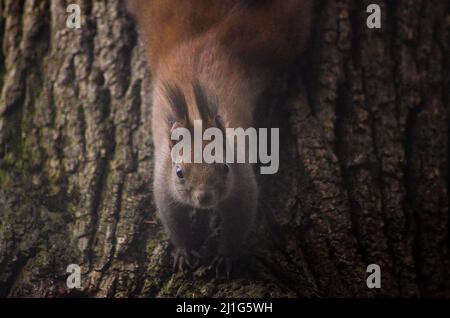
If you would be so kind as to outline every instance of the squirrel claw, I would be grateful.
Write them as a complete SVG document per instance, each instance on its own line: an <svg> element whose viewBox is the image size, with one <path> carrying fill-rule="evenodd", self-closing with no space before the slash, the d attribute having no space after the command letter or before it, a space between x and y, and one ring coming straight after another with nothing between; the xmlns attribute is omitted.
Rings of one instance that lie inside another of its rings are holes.
<svg viewBox="0 0 450 318"><path fill-rule="evenodd" d="M215 273L216 279L220 278L220 272L222 267L224 267L227 280L229 280L231 276L233 261L231 257L223 256L224 255L219 255L214 258L209 267L209 269L215 268Z"/></svg>
<svg viewBox="0 0 450 318"><path fill-rule="evenodd" d="M183 272L186 268L186 266L191 269L195 268L199 263L200 257L199 253L193 250L189 250L185 248L175 248L175 250L172 254L173 258L173 269L176 273L176 271Z"/></svg>

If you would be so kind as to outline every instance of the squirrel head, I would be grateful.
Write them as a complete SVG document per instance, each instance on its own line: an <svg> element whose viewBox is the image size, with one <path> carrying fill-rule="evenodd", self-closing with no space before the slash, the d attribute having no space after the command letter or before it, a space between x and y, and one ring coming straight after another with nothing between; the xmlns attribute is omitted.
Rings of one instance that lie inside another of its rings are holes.
<svg viewBox="0 0 450 318"><path fill-rule="evenodd" d="M212 98L208 98L204 90L200 84L197 82L192 85L187 85L188 91L183 92L178 85L166 83L162 84L162 94L166 97L160 100L161 103L166 103L166 105L154 105L157 107L164 106L169 108L166 127L170 127L167 132L168 144L171 151L177 142L171 139L172 131L177 128L184 128L190 131L191 154L181 154L184 156L190 156L190 162L183 162L177 163L172 160L171 156L167 159L171 161L170 181L170 185L177 199L183 203L199 209L210 209L216 206L227 197L232 187L234 176L233 165L219 162L208 163L203 160L199 163L194 163L194 142L201 143L202 147L202 151L211 141L203 141L205 140L194 141L193 123L194 119L202 121L202 129L213 128L219 128L225 137L225 129L221 119L215 112L217 108ZM189 96L192 98L185 98ZM225 148L223 152L225 155Z"/></svg>

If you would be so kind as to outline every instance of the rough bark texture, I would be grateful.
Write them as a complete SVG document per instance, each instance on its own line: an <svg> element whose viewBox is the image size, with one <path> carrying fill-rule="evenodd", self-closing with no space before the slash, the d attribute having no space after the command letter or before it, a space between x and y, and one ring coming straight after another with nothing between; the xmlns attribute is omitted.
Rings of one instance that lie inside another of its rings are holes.
<svg viewBox="0 0 450 318"><path fill-rule="evenodd" d="M292 66L292 74L280 75L262 101L258 112L259 126L282 126L281 165L278 175L260 177L261 195L258 220L249 243L249 253L230 280L217 279L203 267L192 273L172 273L167 239L155 215L151 192L152 148L150 129L151 95L151 67L146 64L134 25L119 1L74 1L0 0L0 296L32 296L43 297L74 296L111 297L218 296L234 297L395 296L450 296L450 269L448 191L449 34L450 20L449 2L445 0L376 1L382 8L382 30L371 30L366 27L366 6L375 1L343 0L318 2L312 45L305 58L307 66ZM75 292L66 288L66 267L73 262L82 267L82 289ZM82 29L66 29L66 6L72 2L82 4ZM382 289L368 289L366 285L366 266L373 263L381 265Z"/></svg>

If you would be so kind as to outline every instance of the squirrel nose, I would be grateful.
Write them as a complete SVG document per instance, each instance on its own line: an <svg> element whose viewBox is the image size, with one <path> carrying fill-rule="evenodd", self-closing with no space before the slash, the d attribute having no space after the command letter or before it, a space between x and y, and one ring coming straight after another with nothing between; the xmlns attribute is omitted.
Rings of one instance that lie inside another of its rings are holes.
<svg viewBox="0 0 450 318"><path fill-rule="evenodd" d="M197 190L199 191L195 191L194 196L199 205L204 206L209 206L212 202L213 196L211 192L206 191L202 190Z"/></svg>

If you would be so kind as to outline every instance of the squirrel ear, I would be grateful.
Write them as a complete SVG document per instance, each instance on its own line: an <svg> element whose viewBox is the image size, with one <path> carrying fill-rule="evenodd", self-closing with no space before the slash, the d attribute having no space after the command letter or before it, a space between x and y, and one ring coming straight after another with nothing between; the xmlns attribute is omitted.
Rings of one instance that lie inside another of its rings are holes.
<svg viewBox="0 0 450 318"><path fill-rule="evenodd" d="M226 145L228 141L227 142L226 134L226 130L225 125L223 119L220 115L216 115L214 119L215 126L221 131L223 135L223 139L225 142L223 145L223 154L225 155L224 159L225 161L226 155Z"/></svg>
<svg viewBox="0 0 450 318"><path fill-rule="evenodd" d="M202 121L210 125L214 125L215 117L214 115L217 114L217 99L214 95L206 93L204 87L203 88L197 80L193 84L193 88L195 99L200 116Z"/></svg>
<svg viewBox="0 0 450 318"><path fill-rule="evenodd" d="M182 124L184 123L178 122L173 122L171 128L169 132L169 148L172 149L172 147L179 141L175 140L172 140L171 136L173 131L178 128L182 128L186 126Z"/></svg>
<svg viewBox="0 0 450 318"><path fill-rule="evenodd" d="M220 129L224 134L225 132L225 127L224 122L221 116L220 115L216 115L215 118L215 126Z"/></svg>
<svg viewBox="0 0 450 318"><path fill-rule="evenodd" d="M185 97L183 93L179 87L173 84L168 83L164 83L162 89L164 95L168 101L173 114L174 122L184 122L182 121L188 122L187 103Z"/></svg>
<svg viewBox="0 0 450 318"><path fill-rule="evenodd" d="M209 102L207 97L203 89L200 84L197 81L193 83L193 88L195 99L200 116L202 121L206 122L206 123L210 121L211 117L211 112L209 106Z"/></svg>

